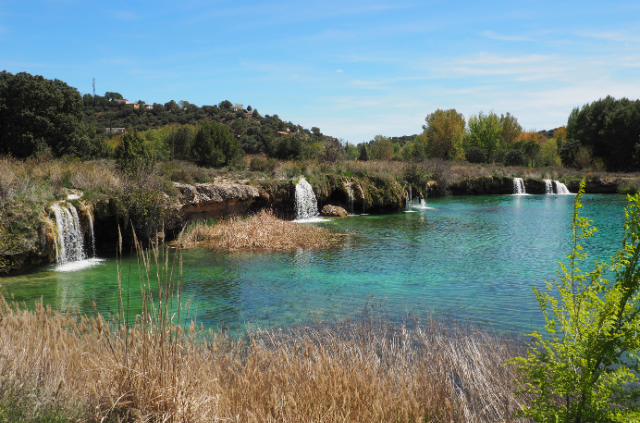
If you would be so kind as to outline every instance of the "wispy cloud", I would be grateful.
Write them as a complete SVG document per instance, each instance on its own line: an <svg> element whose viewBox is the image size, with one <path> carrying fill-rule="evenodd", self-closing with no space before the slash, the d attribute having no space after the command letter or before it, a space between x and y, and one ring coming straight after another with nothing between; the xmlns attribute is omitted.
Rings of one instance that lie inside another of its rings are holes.
<svg viewBox="0 0 640 423"><path fill-rule="evenodd" d="M496 40L509 41L523 41L528 42L533 41L533 38L522 36L513 36L501 35L496 33L492 31L483 31L481 34L483 37Z"/></svg>
<svg viewBox="0 0 640 423"><path fill-rule="evenodd" d="M580 36L585 37L591 38L622 43L640 43L640 37L636 35L629 34L628 32L616 31L603 31L601 32L577 32L576 34Z"/></svg>

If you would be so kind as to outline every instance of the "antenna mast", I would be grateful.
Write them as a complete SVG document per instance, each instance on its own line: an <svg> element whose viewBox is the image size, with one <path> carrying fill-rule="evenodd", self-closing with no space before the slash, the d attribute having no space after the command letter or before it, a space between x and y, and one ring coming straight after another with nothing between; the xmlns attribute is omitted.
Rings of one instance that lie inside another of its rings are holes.
<svg viewBox="0 0 640 423"><path fill-rule="evenodd" d="M93 79L93 94L94 98L96 96L95 87L95 76Z"/></svg>

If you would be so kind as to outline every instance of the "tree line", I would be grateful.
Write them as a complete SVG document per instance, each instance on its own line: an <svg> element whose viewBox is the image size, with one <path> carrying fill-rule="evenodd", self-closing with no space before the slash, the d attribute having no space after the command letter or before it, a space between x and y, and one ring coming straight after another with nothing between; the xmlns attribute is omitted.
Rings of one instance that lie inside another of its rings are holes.
<svg viewBox="0 0 640 423"><path fill-rule="evenodd" d="M186 101L147 105L143 102L124 104L122 93L106 92L104 96L86 94L82 97L78 90L57 79L49 80L23 72L14 75L5 71L0 74L0 152L23 158L43 151L57 157L68 155L85 158L98 157L116 157L115 147L122 142L124 135L114 135L113 128L125 128L132 136L141 137L155 159L191 160L204 165L219 166L228 164L245 154L262 153L277 160L395 160L414 162L430 158L477 163L499 163L512 166L564 166L582 169L633 171L640 169L640 101L608 97L574 109L568 119L567 125L551 131L524 130L514 115L480 112L467 118L454 109L444 110L439 109L427 115L420 134L393 138L378 135L371 141L356 145L325 135L316 126L309 129L284 121L277 115L262 115L251 107L225 100L215 105L198 107ZM203 151L205 143L211 151Z"/></svg>

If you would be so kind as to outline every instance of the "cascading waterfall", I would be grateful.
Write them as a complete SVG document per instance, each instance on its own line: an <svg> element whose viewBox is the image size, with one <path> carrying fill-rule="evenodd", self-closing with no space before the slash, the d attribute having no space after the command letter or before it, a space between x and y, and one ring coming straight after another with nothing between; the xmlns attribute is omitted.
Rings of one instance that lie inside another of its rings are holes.
<svg viewBox="0 0 640 423"><path fill-rule="evenodd" d="M553 188L553 184L551 180L546 179L544 180L545 186L545 194L554 194Z"/></svg>
<svg viewBox="0 0 640 423"><path fill-rule="evenodd" d="M76 209L72 204L64 203L57 203L50 206L54 214L56 223L56 259L58 264L62 265L67 263L86 259L86 255L84 249L83 235L80 224L80 220Z"/></svg>
<svg viewBox="0 0 640 423"><path fill-rule="evenodd" d="M308 183L304 177L301 177L296 187L295 194L295 198L296 202L295 206L296 212L296 220L301 220L316 217L320 214L318 212L317 201L312 186Z"/></svg>
<svg viewBox="0 0 640 423"><path fill-rule="evenodd" d="M559 195L567 195L571 194L566 185L558 181L554 181L555 183L556 189L556 193Z"/></svg>
<svg viewBox="0 0 640 423"><path fill-rule="evenodd" d="M514 178L513 181L513 193L516 195L522 195L526 194L525 186L522 178Z"/></svg>
<svg viewBox="0 0 640 423"><path fill-rule="evenodd" d="M406 210L410 210L411 206L412 194L412 188L410 184L406 193Z"/></svg>
<svg viewBox="0 0 640 423"><path fill-rule="evenodd" d="M347 199L348 203L349 213L353 214L354 212L354 195L353 190L351 184L351 182L347 182L346 185L346 190L348 198Z"/></svg>

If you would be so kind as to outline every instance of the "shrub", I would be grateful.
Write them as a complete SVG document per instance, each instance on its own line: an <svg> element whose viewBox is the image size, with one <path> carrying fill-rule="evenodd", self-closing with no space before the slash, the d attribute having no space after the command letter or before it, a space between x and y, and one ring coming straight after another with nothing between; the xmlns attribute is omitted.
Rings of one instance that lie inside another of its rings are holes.
<svg viewBox="0 0 640 423"><path fill-rule="evenodd" d="M579 214L585 183L584 180L575 199L572 219L573 251L566 257L570 260L567 266L561 263L559 272L560 280L547 281L546 290L533 289L545 317L547 334L532 333L534 340L527 352L527 356L514 359L521 376L519 382L520 392L534 396L530 406L524 408L523 415L539 422L620 422L635 421L640 410L638 384L638 355L640 351L640 231L640 194L629 198L629 205L625 212L626 217L623 247L608 263L596 262L593 270L585 273L581 272L582 263L587 257L580 242L593 236L597 229L591 226L591 221Z"/></svg>
<svg viewBox="0 0 640 423"><path fill-rule="evenodd" d="M466 150L466 160L471 163L485 163L487 160L487 153L484 149L477 147L471 147Z"/></svg>
<svg viewBox="0 0 640 423"><path fill-rule="evenodd" d="M524 166L527 162L522 151L518 149L515 149L508 152L505 158L505 166Z"/></svg>
<svg viewBox="0 0 640 423"><path fill-rule="evenodd" d="M218 167L229 163L242 153L237 139L229 130L225 125L213 122L203 124L198 130L194 138L191 151L191 157L198 165L205 166Z"/></svg>
<svg viewBox="0 0 640 423"><path fill-rule="evenodd" d="M134 130L134 131L123 135L121 143L115 150L116 159L116 163L118 167L124 174L135 177L143 173L148 173L153 167L155 159L150 149L139 132Z"/></svg>
<svg viewBox="0 0 640 423"><path fill-rule="evenodd" d="M617 191L622 194L634 195L638 193L640 189L637 182L635 181L630 181L623 183L618 186Z"/></svg>
<svg viewBox="0 0 640 423"><path fill-rule="evenodd" d="M279 164L278 160L271 158L267 159L262 157L255 157L251 159L250 166L250 170L254 171L271 173L277 168Z"/></svg>

